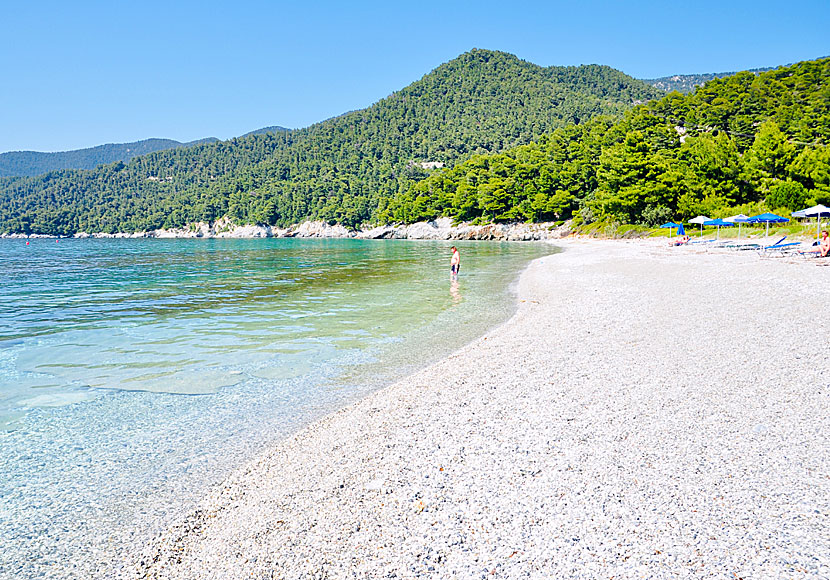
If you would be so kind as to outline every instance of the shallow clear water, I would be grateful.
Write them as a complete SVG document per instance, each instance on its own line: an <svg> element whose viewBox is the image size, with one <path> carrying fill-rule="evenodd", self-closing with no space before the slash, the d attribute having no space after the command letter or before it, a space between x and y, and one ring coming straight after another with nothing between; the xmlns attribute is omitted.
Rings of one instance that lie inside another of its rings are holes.
<svg viewBox="0 0 830 580"><path fill-rule="evenodd" d="M426 364L506 319L514 307L508 287L528 261L553 250L541 244L458 243L464 261L457 285L448 280L449 242L330 240L35 240L0 240L0 466L0 578L84 577L100 566L116 566L123 547L142 542L265 445L312 420Z"/></svg>

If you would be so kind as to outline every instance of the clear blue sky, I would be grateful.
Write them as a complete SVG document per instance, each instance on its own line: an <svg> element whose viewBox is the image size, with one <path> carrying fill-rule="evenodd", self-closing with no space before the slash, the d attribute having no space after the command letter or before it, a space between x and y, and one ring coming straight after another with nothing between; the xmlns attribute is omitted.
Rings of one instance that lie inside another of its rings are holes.
<svg viewBox="0 0 830 580"><path fill-rule="evenodd" d="M300 127L352 110L367 107L471 48L502 50L542 66L605 63L639 79L682 73L718 72L770 66L830 55L830 0L753 1L701 0L602 2L595 0L544 1L415 2L213 1L142 0L137 2L0 0L0 152L15 150L59 151L157 137L186 141L212 136L225 139L268 125Z"/></svg>

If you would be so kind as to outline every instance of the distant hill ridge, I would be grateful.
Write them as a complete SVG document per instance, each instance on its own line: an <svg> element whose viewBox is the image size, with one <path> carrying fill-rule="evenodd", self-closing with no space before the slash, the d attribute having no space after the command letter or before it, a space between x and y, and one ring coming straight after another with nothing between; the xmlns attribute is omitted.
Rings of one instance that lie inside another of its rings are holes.
<svg viewBox="0 0 830 580"><path fill-rule="evenodd" d="M683 94L687 94L693 91L696 87L701 86L711 80L731 77L741 72L750 72L756 75L773 70L777 67L765 67L763 68L748 69L747 71L739 71L712 73L684 74L680 74L650 79L640 79L644 82L666 92L678 91ZM822 56L813 60L822 60L827 58L827 56ZM790 63L781 66L788 67L795 63Z"/></svg>
<svg viewBox="0 0 830 580"><path fill-rule="evenodd" d="M153 138L129 143L106 144L84 149L59 152L15 151L0 154L0 177L21 176L34 176L61 169L93 169L98 166L119 161L126 162L135 157L163 150L197 145L219 141L215 138L208 138L185 143L168 139Z"/></svg>
<svg viewBox="0 0 830 580"><path fill-rule="evenodd" d="M0 154L0 177L25 176L34 176L58 170L69 169L93 169L99 166L119 161L126 162L135 157L163 150L213 143L220 140L216 138L212 137L187 142L181 142L169 139L152 138L129 143L111 143L83 149L59 152L15 151ZM257 135L287 131L290 129L278 126L269 126L244 134L241 138Z"/></svg>
<svg viewBox="0 0 830 580"><path fill-rule="evenodd" d="M240 136L240 138L244 138L249 137L255 135L259 135L289 131L292 129L279 126L269 126L246 133Z"/></svg>
<svg viewBox="0 0 830 580"><path fill-rule="evenodd" d="M677 91L683 94L687 94L707 82L717 78L727 78L736 75L739 71L732 71L732 72L684 74L674 75L652 79L641 79L645 82L663 91L668 92ZM751 69L746 72L751 72L757 74L775 69L773 67Z"/></svg>

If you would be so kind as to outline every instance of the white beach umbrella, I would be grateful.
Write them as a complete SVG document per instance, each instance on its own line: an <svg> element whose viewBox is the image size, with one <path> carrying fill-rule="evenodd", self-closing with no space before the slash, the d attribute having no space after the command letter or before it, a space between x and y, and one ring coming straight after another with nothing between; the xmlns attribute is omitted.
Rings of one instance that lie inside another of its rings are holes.
<svg viewBox="0 0 830 580"><path fill-rule="evenodd" d="M703 223L712 219L704 215L700 215L692 219L688 220L688 223L695 224L700 224L700 235L702 238Z"/></svg>
<svg viewBox="0 0 830 580"><path fill-rule="evenodd" d="M740 240L741 234L741 229L742 223L746 223L749 219L749 216L742 214L737 214L737 215L725 218L723 221L734 223L738 223L739 227L739 233L738 237Z"/></svg>
<svg viewBox="0 0 830 580"><path fill-rule="evenodd" d="M821 217L830 216L830 208L820 204L809 208L791 213L794 218L817 217L817 241L820 236Z"/></svg>

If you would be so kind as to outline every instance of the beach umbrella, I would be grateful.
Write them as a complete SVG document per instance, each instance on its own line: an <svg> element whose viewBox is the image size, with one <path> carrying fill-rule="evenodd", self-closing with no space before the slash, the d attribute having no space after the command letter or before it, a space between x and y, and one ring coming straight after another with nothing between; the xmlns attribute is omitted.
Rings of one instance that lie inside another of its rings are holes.
<svg viewBox="0 0 830 580"><path fill-rule="evenodd" d="M738 238L742 237L741 236L741 229L742 223L746 223L750 218L744 214L737 214L737 215L724 218L724 222L725 221L733 223L737 223L739 227L739 233Z"/></svg>
<svg viewBox="0 0 830 580"><path fill-rule="evenodd" d="M659 228L663 229L665 228L669 228L669 236L670 238L672 234L670 229L675 228L683 227L679 224L673 222L669 222L667 223L659 226Z"/></svg>
<svg viewBox="0 0 830 580"><path fill-rule="evenodd" d="M685 230L683 225L682 223L678 225L677 234L678 236L683 235L685 235Z"/></svg>
<svg viewBox="0 0 830 580"><path fill-rule="evenodd" d="M817 241L820 236L821 217L825 217L830 216L830 208L823 205L817 205L810 208L793 212L791 215L796 218L817 217Z"/></svg>
<svg viewBox="0 0 830 580"><path fill-rule="evenodd" d="M688 223L695 224L700 224L700 235L702 238L703 227L703 223L712 219L704 215L700 215L692 219L688 220Z"/></svg>
<svg viewBox="0 0 830 580"><path fill-rule="evenodd" d="M748 223L766 223L766 235L768 238L769 226L770 223L784 223L789 221L789 219L775 214L769 213L765 213L749 218Z"/></svg>
<svg viewBox="0 0 830 580"><path fill-rule="evenodd" d="M712 226L717 227L717 239L719 239L719 231L720 227L732 227L735 225L722 219L715 219L713 220L709 220L702 223L703 226Z"/></svg>

